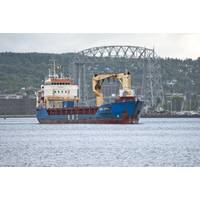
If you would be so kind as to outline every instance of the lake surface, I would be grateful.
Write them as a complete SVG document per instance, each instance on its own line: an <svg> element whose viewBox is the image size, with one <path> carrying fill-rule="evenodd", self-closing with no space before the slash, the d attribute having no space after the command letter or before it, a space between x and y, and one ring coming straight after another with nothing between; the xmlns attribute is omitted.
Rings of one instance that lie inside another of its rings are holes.
<svg viewBox="0 0 200 200"><path fill-rule="evenodd" d="M142 166L200 166L200 118L175 118L171 119L163 118L142 118L139 124L135 125L85 125L81 124L75 125L44 125L38 124L36 119L32 118L9 118L5 120L0 118L0 166L54 166L62 167L67 166L81 167L82 166L115 166L119 167L128 166Z"/></svg>

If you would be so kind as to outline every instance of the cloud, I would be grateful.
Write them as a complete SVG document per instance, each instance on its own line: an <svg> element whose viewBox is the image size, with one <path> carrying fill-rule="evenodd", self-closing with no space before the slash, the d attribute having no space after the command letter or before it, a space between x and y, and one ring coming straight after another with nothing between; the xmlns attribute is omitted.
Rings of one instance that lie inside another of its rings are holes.
<svg viewBox="0 0 200 200"><path fill-rule="evenodd" d="M200 34L156 34L152 33L130 34L118 34L114 33L96 34L91 33L85 34L78 33L72 34L45 33L17 33L19 34L11 33L5 34L0 34L0 52L10 51L13 52L37 52L58 53L75 52L80 51L84 49L93 47L97 46L116 45L126 45L141 46L149 48L155 48L158 55L162 57L193 58L195 59L200 56L199 54L200 50Z"/></svg>

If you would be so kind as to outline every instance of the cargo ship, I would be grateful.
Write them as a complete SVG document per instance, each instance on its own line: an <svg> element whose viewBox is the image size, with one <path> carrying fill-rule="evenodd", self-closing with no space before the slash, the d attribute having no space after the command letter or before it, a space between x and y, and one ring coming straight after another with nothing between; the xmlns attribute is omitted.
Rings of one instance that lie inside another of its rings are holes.
<svg viewBox="0 0 200 200"><path fill-rule="evenodd" d="M73 83L73 80L69 77L65 77L62 72L58 73L57 70L60 67L56 67L54 62L53 70L49 70L49 76L45 81L41 88L37 93L36 102L36 116L39 123L44 124L133 124L138 123L140 115L142 108L143 102L138 99L133 95L133 91L131 88L131 76L129 72L96 74L92 78L92 87L94 94L96 97L96 106L80 106L78 94L79 86ZM119 91L120 95L116 98L114 102L108 104L104 104L104 97L102 91L102 85L105 79L115 79L119 81L122 87L123 88Z"/></svg>

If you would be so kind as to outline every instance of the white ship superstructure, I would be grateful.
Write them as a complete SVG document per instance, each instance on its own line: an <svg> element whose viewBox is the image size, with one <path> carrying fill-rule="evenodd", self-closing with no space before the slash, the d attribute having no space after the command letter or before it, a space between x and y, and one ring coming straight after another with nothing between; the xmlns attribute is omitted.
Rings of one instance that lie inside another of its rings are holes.
<svg viewBox="0 0 200 200"><path fill-rule="evenodd" d="M69 105L73 105L79 101L78 94L78 85L73 84L73 80L69 77L64 77L62 72L58 73L56 72L62 68L60 66L56 66L54 61L54 63L53 70L49 69L49 75L47 79L45 80L44 85L41 86L41 90L38 91L37 96L37 107L52 108L59 108L68 107Z"/></svg>

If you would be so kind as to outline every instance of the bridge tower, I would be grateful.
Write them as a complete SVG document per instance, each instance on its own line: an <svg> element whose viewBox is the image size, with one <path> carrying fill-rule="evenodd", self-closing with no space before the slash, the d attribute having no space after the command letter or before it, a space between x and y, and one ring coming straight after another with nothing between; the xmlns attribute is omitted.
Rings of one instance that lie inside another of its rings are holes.
<svg viewBox="0 0 200 200"><path fill-rule="evenodd" d="M161 108L162 110L164 103L164 93L162 83L161 69L159 64L157 60L155 58L153 59L146 59L143 61L143 65L142 84L142 99L145 103L146 107L146 111L148 111L148 109L160 111Z"/></svg>

